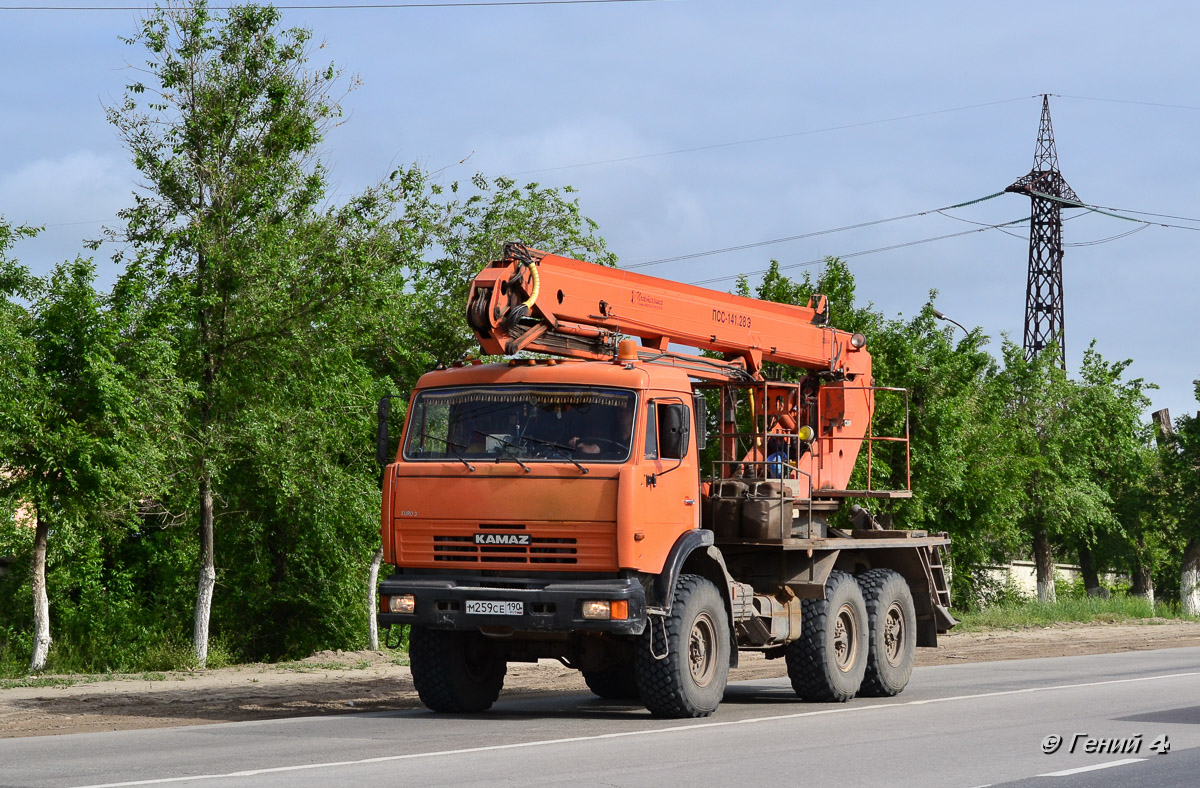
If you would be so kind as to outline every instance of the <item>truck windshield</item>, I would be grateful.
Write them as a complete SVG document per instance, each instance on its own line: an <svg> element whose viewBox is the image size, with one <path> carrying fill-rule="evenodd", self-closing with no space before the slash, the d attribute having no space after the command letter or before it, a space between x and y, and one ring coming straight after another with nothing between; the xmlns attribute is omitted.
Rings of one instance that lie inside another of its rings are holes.
<svg viewBox="0 0 1200 788"><path fill-rule="evenodd" d="M629 458L636 400L634 392L614 389L555 387L473 386L421 391L413 402L403 456L408 461L443 461L598 462L620 462Z"/></svg>

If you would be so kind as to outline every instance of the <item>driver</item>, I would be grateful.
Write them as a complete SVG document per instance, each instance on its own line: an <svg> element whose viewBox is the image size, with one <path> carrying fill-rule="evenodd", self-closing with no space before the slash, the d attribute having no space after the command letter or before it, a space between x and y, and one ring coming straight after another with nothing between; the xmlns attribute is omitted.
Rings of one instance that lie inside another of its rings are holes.
<svg viewBox="0 0 1200 788"><path fill-rule="evenodd" d="M579 454L598 455L602 453L616 457L623 456L626 452L631 436L634 414L634 407L626 405L619 408L615 417L616 425L616 430L587 439L576 436L569 439L566 444Z"/></svg>

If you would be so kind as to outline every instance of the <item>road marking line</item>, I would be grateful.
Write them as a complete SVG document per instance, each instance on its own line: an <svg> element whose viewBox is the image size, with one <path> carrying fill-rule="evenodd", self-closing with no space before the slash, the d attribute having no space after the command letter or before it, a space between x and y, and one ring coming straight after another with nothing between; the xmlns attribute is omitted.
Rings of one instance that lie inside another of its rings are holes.
<svg viewBox="0 0 1200 788"><path fill-rule="evenodd" d="M227 773L158 778L83 786L77 788L117 788L253 776L334 767L362 765L545 746L637 736L641 737L696 730L746 725L836 714L857 713L867 711L925 705L937 703L1025 694L1040 692L1199 676L1199 671L1163 675L1001 691L930 699L835 708L745 719L688 724L646 730L624 731L612 733L486 746L385 756L354 760L272 767ZM1129 761L1120 761L1110 765L1118 765Z"/></svg>
<svg viewBox="0 0 1200 788"><path fill-rule="evenodd" d="M1094 765L1070 769L1037 775L1041 777L1055 777L1068 776L1076 774L1115 767L1132 763L1141 762L1147 760L1143 758L1129 758L1121 760Z"/></svg>

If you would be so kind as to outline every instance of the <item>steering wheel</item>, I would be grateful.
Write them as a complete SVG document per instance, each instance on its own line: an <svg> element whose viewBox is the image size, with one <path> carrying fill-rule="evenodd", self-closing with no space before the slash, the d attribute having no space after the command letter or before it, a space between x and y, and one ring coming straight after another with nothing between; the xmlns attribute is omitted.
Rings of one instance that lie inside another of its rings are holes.
<svg viewBox="0 0 1200 788"><path fill-rule="evenodd" d="M581 442L594 444L603 451L606 447L614 452L622 452L626 450L627 446L623 442L605 438L595 437L593 438L581 439Z"/></svg>

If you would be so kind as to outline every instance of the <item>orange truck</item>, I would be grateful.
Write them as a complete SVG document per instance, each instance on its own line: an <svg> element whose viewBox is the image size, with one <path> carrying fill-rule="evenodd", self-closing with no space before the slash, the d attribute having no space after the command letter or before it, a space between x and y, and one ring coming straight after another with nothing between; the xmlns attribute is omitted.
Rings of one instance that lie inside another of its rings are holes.
<svg viewBox="0 0 1200 788"><path fill-rule="evenodd" d="M872 419L877 396L908 397L905 391L875 386L866 337L833 329L821 295L802 308L722 293L507 244L502 258L478 274L470 289L466 315L485 355L511 357L500 364L469 360L421 376L406 410L403 435L393 456L387 433L388 399L380 402L379 459L384 471L382 513L383 560L396 569L379 587L379 625L408 627L412 677L424 705L438 712L481 712L497 700L509 663L554 659L581 671L590 690L604 698L638 699L657 717L701 717L715 711L741 651L785 659L793 689L805 701L844 701L856 695L892 696L907 686L917 646L936 646L937 635L954 625L942 557L950 541L944 534L888 529L857 504L840 520L831 516L856 498L904 498L912 491L871 489L872 451L863 453L865 489L848 489L862 447L884 441L894 469L908 473L908 436L873 436Z"/></svg>

